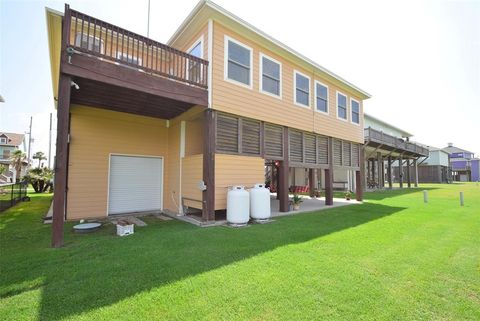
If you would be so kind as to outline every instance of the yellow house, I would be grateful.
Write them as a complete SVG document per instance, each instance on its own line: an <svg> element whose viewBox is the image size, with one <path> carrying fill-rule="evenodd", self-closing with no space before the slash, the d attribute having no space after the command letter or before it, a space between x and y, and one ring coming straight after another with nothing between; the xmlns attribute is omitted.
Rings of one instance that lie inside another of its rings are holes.
<svg viewBox="0 0 480 321"><path fill-rule="evenodd" d="M226 209L227 187L233 185L251 185L264 181L267 171L272 188L277 189L281 211L288 211L288 188L306 182L312 191L316 188L325 189L327 205L332 203L332 190L339 177L361 192L356 194L361 200L363 125L363 100L369 98L369 94L300 54L210 1L201 0L166 45L71 9L66 5L64 14L47 9L47 21L54 96L57 102L58 122L54 208L53 246L61 246L63 221L145 211L166 211L183 215L184 206L201 210L203 220L215 220L215 212Z"/></svg>

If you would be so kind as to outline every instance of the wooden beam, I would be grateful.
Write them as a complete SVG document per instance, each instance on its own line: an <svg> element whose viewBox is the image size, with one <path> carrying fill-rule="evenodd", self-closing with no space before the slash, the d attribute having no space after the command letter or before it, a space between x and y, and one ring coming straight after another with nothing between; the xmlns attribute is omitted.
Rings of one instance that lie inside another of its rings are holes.
<svg viewBox="0 0 480 321"><path fill-rule="evenodd" d="M52 247L57 248L63 246L63 226L65 218L65 210L67 187L68 155L68 144L69 126L71 83L71 78L66 75L60 74L59 83L59 88L57 108L57 131L56 152L55 165L54 188L53 210L52 221Z"/></svg>
<svg viewBox="0 0 480 321"><path fill-rule="evenodd" d="M400 188L403 188L403 161L402 156L401 154L398 160L399 164L399 180Z"/></svg>
<svg viewBox="0 0 480 321"><path fill-rule="evenodd" d="M356 196L356 200L358 201L362 201L363 199L363 194L362 181L362 177L361 170L357 170L356 172L355 170L356 186L356 191L355 189Z"/></svg>
<svg viewBox="0 0 480 321"><path fill-rule="evenodd" d="M383 183L384 179L383 169L384 171L383 160L381 152L377 152L377 179L379 189L384 187Z"/></svg>
<svg viewBox="0 0 480 321"><path fill-rule="evenodd" d="M216 113L211 109L206 109L204 113L204 124L203 128L204 132L203 161L203 180L207 188L202 193L203 206L202 207L202 219L205 221L215 220L215 127Z"/></svg>
<svg viewBox="0 0 480 321"><path fill-rule="evenodd" d="M418 187L418 167L417 162L418 164L418 159L414 159L413 161L414 169L414 187Z"/></svg>
<svg viewBox="0 0 480 321"><path fill-rule="evenodd" d="M392 189L393 185L391 184L393 184L392 179L393 181L392 172L392 157L390 156L388 156L387 161L387 177L388 181L389 189Z"/></svg>
<svg viewBox="0 0 480 321"><path fill-rule="evenodd" d="M279 181L277 193L279 197L279 208L280 212L288 212L289 210L288 182L289 166L289 137L288 128L284 126L283 131L283 150L284 160L279 162Z"/></svg>
<svg viewBox="0 0 480 321"><path fill-rule="evenodd" d="M407 184L408 188L411 188L411 182L410 167L411 167L410 164L410 160L408 157L406 161L406 166L407 170L406 172L407 180Z"/></svg>
<svg viewBox="0 0 480 321"><path fill-rule="evenodd" d="M325 205L329 206L333 205L333 138L329 137L328 140L328 150L329 168L325 170Z"/></svg>
<svg viewBox="0 0 480 321"><path fill-rule="evenodd" d="M309 196L314 198L316 186L316 170L312 168L311 167L308 171L309 175L308 174L309 184Z"/></svg>

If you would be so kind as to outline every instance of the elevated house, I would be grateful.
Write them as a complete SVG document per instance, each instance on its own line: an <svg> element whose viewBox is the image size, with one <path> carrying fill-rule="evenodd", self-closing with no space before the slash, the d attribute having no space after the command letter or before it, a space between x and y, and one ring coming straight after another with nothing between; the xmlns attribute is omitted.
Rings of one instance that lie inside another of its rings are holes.
<svg viewBox="0 0 480 321"><path fill-rule="evenodd" d="M392 188L392 184L395 182L399 183L400 188L404 188L404 182L409 187L413 184L416 188L418 185L418 163L420 159L428 157L429 153L428 149L423 145L410 141L412 134L406 131L368 114L365 114L364 129L365 134L364 139L365 166L366 170L365 181L367 188L382 188L387 187Z"/></svg>
<svg viewBox="0 0 480 321"><path fill-rule="evenodd" d="M289 174L292 168L307 169L310 185L315 186L318 173L322 173L327 205L333 204L332 190L336 171L349 171L361 201L362 166L364 137L363 101L371 95L259 30L240 18L209 1L200 1L165 45L72 9L67 4L63 13L47 9L47 22L54 95L57 101L58 124L53 215L53 246L61 246L64 220L105 217L116 214L149 211L166 211L182 215L186 207L199 209L203 221L215 220L217 214L226 208L227 187L234 185L251 185L264 181L265 166L275 167L280 211L289 211Z"/></svg>
<svg viewBox="0 0 480 321"><path fill-rule="evenodd" d="M429 146L428 149L429 153L428 157L420 160L418 168L418 181L421 183L447 183L452 180L451 171L449 164L449 154L445 151L439 148Z"/></svg>
<svg viewBox="0 0 480 321"><path fill-rule="evenodd" d="M24 134L0 132L0 166L5 168L4 172L0 176L0 183L6 183L15 182L17 178L19 178L25 175L28 162L27 164L26 160L18 174L12 163L12 158L13 154L16 150L20 150L25 152Z"/></svg>
<svg viewBox="0 0 480 321"><path fill-rule="evenodd" d="M441 150L445 151L449 156L449 162L451 167L453 180L465 182L470 181L480 181L480 159L475 157L474 153L454 146L450 142L449 145Z"/></svg>

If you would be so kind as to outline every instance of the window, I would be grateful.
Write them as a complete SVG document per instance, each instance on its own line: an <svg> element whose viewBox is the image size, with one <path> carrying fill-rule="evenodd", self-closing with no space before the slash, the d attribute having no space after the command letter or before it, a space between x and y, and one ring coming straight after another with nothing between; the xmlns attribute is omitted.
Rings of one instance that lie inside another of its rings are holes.
<svg viewBox="0 0 480 321"><path fill-rule="evenodd" d="M4 149L3 152L3 159L9 159L11 155L11 151L7 149Z"/></svg>
<svg viewBox="0 0 480 321"><path fill-rule="evenodd" d="M0 143L2 144L6 144L7 143L7 139L5 137L1 137L0 139Z"/></svg>
<svg viewBox="0 0 480 321"><path fill-rule="evenodd" d="M308 76L304 75L297 71L294 71L295 90L294 95L294 102L299 105L309 107L310 105L309 101L310 101L309 93L310 89L310 79Z"/></svg>
<svg viewBox="0 0 480 321"><path fill-rule="evenodd" d="M260 54L260 91L264 93L270 94L281 98L281 64L277 61L273 59L262 54Z"/></svg>
<svg viewBox="0 0 480 321"><path fill-rule="evenodd" d="M197 82L201 82L200 81L202 77L202 66L199 62L188 59L187 62L187 69L188 73L187 75L187 79L190 80ZM203 58L203 36L198 40L197 40L187 52L191 55L199 58Z"/></svg>
<svg viewBox="0 0 480 321"><path fill-rule="evenodd" d="M103 54L103 41L98 38L91 35L87 35L82 33L77 33L75 40L75 46L78 47L91 51L97 52Z"/></svg>
<svg viewBox="0 0 480 321"><path fill-rule="evenodd" d="M354 123L359 124L360 120L360 106L359 102L353 99L351 99L351 122Z"/></svg>
<svg viewBox="0 0 480 321"><path fill-rule="evenodd" d="M225 37L225 64L225 79L231 80L247 86L251 88L252 86L252 49L226 36Z"/></svg>
<svg viewBox="0 0 480 321"><path fill-rule="evenodd" d="M337 118L345 120L347 120L347 97L344 95L338 92L337 93Z"/></svg>
<svg viewBox="0 0 480 321"><path fill-rule="evenodd" d="M125 53L121 52L117 52L117 59L121 60L128 63L136 65L142 65L142 59L135 56L129 55Z"/></svg>
<svg viewBox="0 0 480 321"><path fill-rule="evenodd" d="M321 112L328 113L328 86L325 85L317 81L316 80L316 85L315 89L316 99L315 104L316 102L316 110Z"/></svg>

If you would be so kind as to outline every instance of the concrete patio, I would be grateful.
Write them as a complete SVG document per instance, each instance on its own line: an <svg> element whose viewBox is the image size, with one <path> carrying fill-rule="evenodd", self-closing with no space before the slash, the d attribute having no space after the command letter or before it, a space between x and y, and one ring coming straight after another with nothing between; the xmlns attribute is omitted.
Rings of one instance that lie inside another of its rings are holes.
<svg viewBox="0 0 480 321"><path fill-rule="evenodd" d="M333 205L329 206L325 206L325 198L312 198L308 196L301 196L303 201L300 206L300 210L291 210L287 212L279 212L279 200L276 199L276 194L272 192L271 197L271 217L277 217L302 213L322 210L337 207L357 204L361 204L363 202L359 202L354 199L348 201L343 198L333 198ZM291 198L294 195L290 195Z"/></svg>

